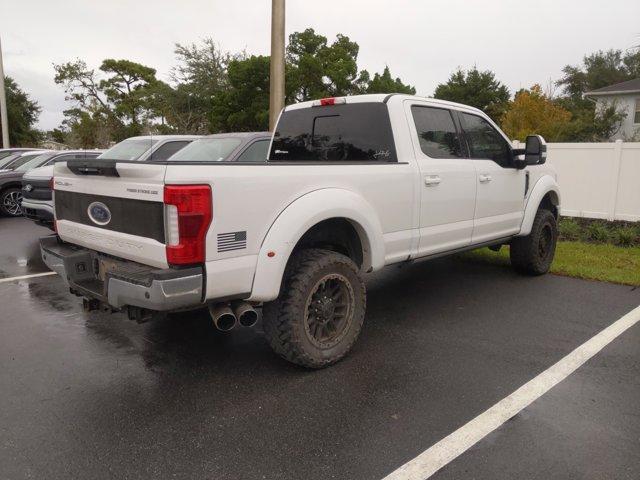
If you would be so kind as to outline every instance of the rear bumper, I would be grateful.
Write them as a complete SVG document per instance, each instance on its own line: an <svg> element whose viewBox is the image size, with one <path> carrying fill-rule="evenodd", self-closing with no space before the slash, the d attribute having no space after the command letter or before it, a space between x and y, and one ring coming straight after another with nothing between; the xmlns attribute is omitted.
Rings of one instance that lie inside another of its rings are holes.
<svg viewBox="0 0 640 480"><path fill-rule="evenodd" d="M61 276L75 293L118 309L128 306L132 306L160 312L200 307L203 301L203 270L200 266L183 269L158 269L133 262L114 258L79 246L59 242L56 235L40 238L41 255L46 265Z"/></svg>
<svg viewBox="0 0 640 480"><path fill-rule="evenodd" d="M47 203L34 201L26 199L23 199L21 205L24 216L38 223L42 223L48 225L53 225L54 217L53 206Z"/></svg>

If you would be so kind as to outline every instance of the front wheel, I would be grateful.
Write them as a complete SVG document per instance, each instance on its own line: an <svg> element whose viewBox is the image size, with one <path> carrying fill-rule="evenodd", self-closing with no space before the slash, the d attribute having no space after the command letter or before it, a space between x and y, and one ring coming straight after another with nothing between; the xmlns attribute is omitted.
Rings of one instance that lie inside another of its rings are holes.
<svg viewBox="0 0 640 480"><path fill-rule="evenodd" d="M557 222L553 213L545 209L539 209L534 220L531 232L528 236L515 238L511 243L510 250L510 258L512 266L519 272L530 275L541 275L548 272L554 257L558 235Z"/></svg>
<svg viewBox="0 0 640 480"><path fill-rule="evenodd" d="M21 206L22 198L22 194L21 189L17 188L10 188L3 191L0 195L0 212L5 215L13 217L17 217L22 215L22 210Z"/></svg>
<svg viewBox="0 0 640 480"><path fill-rule="evenodd" d="M276 300L265 304L263 311L263 323L266 338L275 352L290 362L310 368L322 368L337 362L349 352L359 335L363 324L366 305L366 295L364 283L354 262L347 257L336 252L319 249L306 249L295 253L287 266L280 294Z"/></svg>

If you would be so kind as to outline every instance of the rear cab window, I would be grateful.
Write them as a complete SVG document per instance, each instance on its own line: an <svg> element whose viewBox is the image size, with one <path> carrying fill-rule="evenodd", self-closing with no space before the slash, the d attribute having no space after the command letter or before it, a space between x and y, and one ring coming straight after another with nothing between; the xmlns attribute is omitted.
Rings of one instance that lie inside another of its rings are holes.
<svg viewBox="0 0 640 480"><path fill-rule="evenodd" d="M398 162L387 105L379 102L317 106L287 110L282 113L276 129L268 159L273 162Z"/></svg>

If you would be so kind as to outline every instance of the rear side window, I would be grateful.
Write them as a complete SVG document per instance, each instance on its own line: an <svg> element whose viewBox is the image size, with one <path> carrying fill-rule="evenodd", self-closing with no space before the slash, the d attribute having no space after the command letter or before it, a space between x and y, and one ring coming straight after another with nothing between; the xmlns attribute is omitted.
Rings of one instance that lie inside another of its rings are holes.
<svg viewBox="0 0 640 480"><path fill-rule="evenodd" d="M419 106L412 106L412 113L422 152L432 158L462 158L461 146L460 139L451 112L445 109Z"/></svg>
<svg viewBox="0 0 640 480"><path fill-rule="evenodd" d="M190 141L172 141L166 143L162 145L150 155L149 161L163 161L168 159L177 152L184 148L184 147L190 143Z"/></svg>
<svg viewBox="0 0 640 480"><path fill-rule="evenodd" d="M255 142L248 147L237 159L238 162L265 162L267 157L270 140L260 140Z"/></svg>
<svg viewBox="0 0 640 480"><path fill-rule="evenodd" d="M385 103L355 103L297 109L283 112L278 123L268 160L289 162L306 161L318 162L331 161L364 161L397 162L397 157L387 107Z"/></svg>
<svg viewBox="0 0 640 480"><path fill-rule="evenodd" d="M460 113L461 123L469 146L471 158L478 159L489 159L494 161L503 167L510 167L511 159L511 149L507 142L489 122L478 116L465 113Z"/></svg>
<svg viewBox="0 0 640 480"><path fill-rule="evenodd" d="M99 158L104 159L128 161L136 160L160 140L149 137L147 138L130 138L119 143L100 155Z"/></svg>

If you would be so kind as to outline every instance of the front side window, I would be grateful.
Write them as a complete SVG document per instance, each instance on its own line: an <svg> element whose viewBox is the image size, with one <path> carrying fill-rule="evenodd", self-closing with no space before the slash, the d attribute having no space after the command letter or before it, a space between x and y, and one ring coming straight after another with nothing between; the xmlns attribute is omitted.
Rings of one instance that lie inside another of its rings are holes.
<svg viewBox="0 0 640 480"><path fill-rule="evenodd" d="M301 161L320 162L353 162L364 161L397 162L395 146L387 107L385 103L372 102L321 106L288 110L283 112L278 123L269 155L269 161L297 162Z"/></svg>
<svg viewBox="0 0 640 480"><path fill-rule="evenodd" d="M445 109L413 105L411 109L420 145L422 152L432 158L462 158L460 139L455 126L451 112Z"/></svg>
<svg viewBox="0 0 640 480"><path fill-rule="evenodd" d="M470 152L470 157L474 159L489 159L494 161L503 167L509 167L511 164L511 150L508 143L488 121L481 117L474 115L460 112L462 127L466 137Z"/></svg>
<svg viewBox="0 0 640 480"><path fill-rule="evenodd" d="M267 158L268 151L270 139L256 141L252 144L246 149L242 153L237 159L238 162L265 162Z"/></svg>

